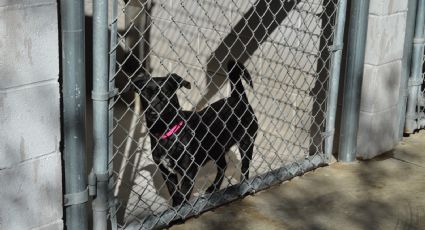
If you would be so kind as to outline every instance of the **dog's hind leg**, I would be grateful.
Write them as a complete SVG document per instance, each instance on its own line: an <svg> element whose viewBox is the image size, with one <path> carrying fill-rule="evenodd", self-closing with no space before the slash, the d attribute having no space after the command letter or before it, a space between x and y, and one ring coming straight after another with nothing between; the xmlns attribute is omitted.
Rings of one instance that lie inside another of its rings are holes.
<svg viewBox="0 0 425 230"><path fill-rule="evenodd" d="M183 196L177 188L178 180L177 174L170 172L166 167L161 164L159 164L159 167L162 175L167 187L169 193L171 198L172 198L172 203L174 207L176 204L180 204L183 202L184 198Z"/></svg>
<svg viewBox="0 0 425 230"><path fill-rule="evenodd" d="M225 173L227 167L227 163L224 154L216 161L217 171L217 173L213 183L206 191L206 193L211 193L216 191L221 188L220 187L223 181Z"/></svg>
<svg viewBox="0 0 425 230"><path fill-rule="evenodd" d="M255 137L250 137L249 135L245 135L241 140L239 143L239 149L241 156L242 165L241 166L241 182L248 179L249 177L249 169L250 163L252 159L254 145Z"/></svg>

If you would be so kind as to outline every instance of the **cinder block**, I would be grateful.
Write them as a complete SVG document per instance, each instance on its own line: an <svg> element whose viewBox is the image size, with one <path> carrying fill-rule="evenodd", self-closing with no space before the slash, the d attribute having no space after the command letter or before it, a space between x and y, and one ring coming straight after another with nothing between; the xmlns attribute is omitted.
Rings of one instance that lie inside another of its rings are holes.
<svg viewBox="0 0 425 230"><path fill-rule="evenodd" d="M2 57L0 60L0 76L1 82L0 89L5 89L22 85L58 78L59 69L58 46L58 35L57 6L55 2L51 4L30 6L0 8L0 52Z"/></svg>
<svg viewBox="0 0 425 230"><path fill-rule="evenodd" d="M361 111L372 113L381 111L386 110L394 106L398 103L399 89L400 85L401 67L401 61L397 61L386 64L379 66L365 65L362 90L361 101Z"/></svg>
<svg viewBox="0 0 425 230"><path fill-rule="evenodd" d="M404 40L406 20L406 13L400 13L396 14L387 16L378 16L370 15L369 18L367 36L366 48L365 63L373 65L379 65L387 63L394 61L399 60L403 57Z"/></svg>
<svg viewBox="0 0 425 230"><path fill-rule="evenodd" d="M28 229L47 225L62 218L62 191L61 154L57 152L46 156L25 162L10 169L6 169L0 170L0 180L3 184L0 188L0 223L0 229Z"/></svg>
<svg viewBox="0 0 425 230"><path fill-rule="evenodd" d="M58 151L60 138L60 132L59 83L54 81L12 90L0 91L0 125L0 168L9 167L22 161L34 158L49 153Z"/></svg>
<svg viewBox="0 0 425 230"><path fill-rule="evenodd" d="M397 118L397 107L395 106L387 110L376 113L360 112L359 128L358 132L357 141L357 157L364 159L369 159L374 157L380 154L390 150L394 147L396 143L395 136L395 131L398 125Z"/></svg>
<svg viewBox="0 0 425 230"><path fill-rule="evenodd" d="M376 70L375 66L371 65L365 64L364 68L361 95L361 99L360 110L363 111L369 112L373 112L375 100L374 95L375 86L376 82L375 78Z"/></svg>
<svg viewBox="0 0 425 230"><path fill-rule="evenodd" d="M390 15L399 12L407 11L408 5L408 0L373 0L371 1L370 2L369 8L369 12L370 14L379 15Z"/></svg>

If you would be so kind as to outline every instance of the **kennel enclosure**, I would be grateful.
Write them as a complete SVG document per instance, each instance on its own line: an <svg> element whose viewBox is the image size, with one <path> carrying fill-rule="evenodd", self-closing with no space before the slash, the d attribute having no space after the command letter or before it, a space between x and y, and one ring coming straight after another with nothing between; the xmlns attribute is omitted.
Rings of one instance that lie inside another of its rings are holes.
<svg viewBox="0 0 425 230"><path fill-rule="evenodd" d="M94 1L94 85L93 96L95 152L94 168L97 184L97 194L94 204L95 227L105 227L109 219L113 228L155 228L168 225L175 220L187 218L250 193L263 189L326 164L331 158L340 67L346 2L333 0L273 1L109 1L98 1ZM240 159L236 145L225 157L229 163L221 190L215 193L205 195L205 189L213 181L215 173L214 161L208 164L196 176L194 192L189 202L179 207L171 207L170 198L157 164L152 160L150 141L139 94L126 91L140 74L152 77L160 77L174 72L193 84L191 90L177 90L177 96L183 110L200 110L217 100L229 96L229 84L226 78L226 67L229 60L235 60L244 64L252 77L254 88L244 87L258 120L259 127L250 168L250 178L240 184Z"/></svg>

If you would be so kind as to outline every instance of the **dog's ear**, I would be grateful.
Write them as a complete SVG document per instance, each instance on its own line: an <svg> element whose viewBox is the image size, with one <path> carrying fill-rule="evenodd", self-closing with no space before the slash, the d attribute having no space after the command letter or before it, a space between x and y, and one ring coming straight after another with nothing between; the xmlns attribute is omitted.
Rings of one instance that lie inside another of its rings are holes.
<svg viewBox="0 0 425 230"><path fill-rule="evenodd" d="M173 73L168 76L171 77L176 84L177 82L178 87L181 88L179 87L184 87L188 89L191 89L191 83L185 80L177 74Z"/></svg>

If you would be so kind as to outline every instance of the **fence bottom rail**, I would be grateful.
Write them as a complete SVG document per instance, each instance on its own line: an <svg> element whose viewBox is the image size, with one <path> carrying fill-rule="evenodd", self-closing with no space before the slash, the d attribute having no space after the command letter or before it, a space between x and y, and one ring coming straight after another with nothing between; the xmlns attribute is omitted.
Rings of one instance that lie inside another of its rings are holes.
<svg viewBox="0 0 425 230"><path fill-rule="evenodd" d="M124 229L134 230L137 229L154 229L168 227L172 222L196 216L204 212L238 199L242 197L265 189L273 185L286 181L327 164L323 155L314 155L287 165L275 170L270 171L266 173L255 176L242 183L231 186L221 190L215 193L197 197L193 200L177 208L171 208L158 214L146 216L139 219L128 224Z"/></svg>

